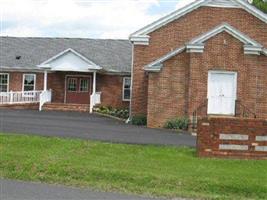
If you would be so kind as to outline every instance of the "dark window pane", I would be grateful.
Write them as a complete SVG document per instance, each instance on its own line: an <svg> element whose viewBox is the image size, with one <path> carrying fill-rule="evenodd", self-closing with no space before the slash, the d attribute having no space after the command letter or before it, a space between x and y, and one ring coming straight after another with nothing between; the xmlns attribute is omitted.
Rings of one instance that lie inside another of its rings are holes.
<svg viewBox="0 0 267 200"><path fill-rule="evenodd" d="M81 79L80 82L80 91L83 92L87 92L88 90L88 79Z"/></svg>
<svg viewBox="0 0 267 200"><path fill-rule="evenodd" d="M8 74L0 74L0 92L7 92L8 86Z"/></svg>
<svg viewBox="0 0 267 200"><path fill-rule="evenodd" d="M7 92L7 85L0 85L0 92Z"/></svg>
<svg viewBox="0 0 267 200"><path fill-rule="evenodd" d="M124 99L126 100L130 100L130 89L125 89L124 92Z"/></svg>
<svg viewBox="0 0 267 200"><path fill-rule="evenodd" d="M124 87L123 85L124 89L124 94L123 92L124 96L123 99L126 100L130 100L131 92L131 78L129 77L125 77L124 80Z"/></svg>
<svg viewBox="0 0 267 200"><path fill-rule="evenodd" d="M25 74L24 77L24 91L33 91L35 88L35 75L33 74Z"/></svg>
<svg viewBox="0 0 267 200"><path fill-rule="evenodd" d="M125 87L126 88L130 88L131 84L131 79L129 78L125 78L125 83L124 81Z"/></svg>
<svg viewBox="0 0 267 200"><path fill-rule="evenodd" d="M33 85L34 83L34 75L25 75L24 84L27 85Z"/></svg>
<svg viewBox="0 0 267 200"><path fill-rule="evenodd" d="M33 91L34 90L34 86L24 86L24 91Z"/></svg>
<svg viewBox="0 0 267 200"><path fill-rule="evenodd" d="M74 91L72 92L77 91L77 79L75 78L69 78L68 81L68 91Z"/></svg>

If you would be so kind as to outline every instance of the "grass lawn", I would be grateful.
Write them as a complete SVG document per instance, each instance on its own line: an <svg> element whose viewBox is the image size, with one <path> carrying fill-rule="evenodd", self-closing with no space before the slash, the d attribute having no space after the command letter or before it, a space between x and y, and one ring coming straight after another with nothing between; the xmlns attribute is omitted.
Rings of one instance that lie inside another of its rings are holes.
<svg viewBox="0 0 267 200"><path fill-rule="evenodd" d="M267 199L267 161L259 161L204 159L197 159L195 150L191 148L182 148L115 144L69 139L48 138L31 136L13 135L0 134L0 176L5 178L32 181L36 181L84 187L89 187L105 191L116 191L121 192L166 197L195 197L201 199Z"/></svg>

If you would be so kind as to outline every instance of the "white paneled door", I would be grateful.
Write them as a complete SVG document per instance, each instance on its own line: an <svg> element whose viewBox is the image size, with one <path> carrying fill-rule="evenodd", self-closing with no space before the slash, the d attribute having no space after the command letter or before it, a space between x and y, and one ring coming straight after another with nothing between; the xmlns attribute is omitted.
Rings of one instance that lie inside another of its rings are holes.
<svg viewBox="0 0 267 200"><path fill-rule="evenodd" d="M234 72L232 72L210 71L208 77L208 114L230 115L234 115L235 113L235 107L237 88L237 74Z"/></svg>

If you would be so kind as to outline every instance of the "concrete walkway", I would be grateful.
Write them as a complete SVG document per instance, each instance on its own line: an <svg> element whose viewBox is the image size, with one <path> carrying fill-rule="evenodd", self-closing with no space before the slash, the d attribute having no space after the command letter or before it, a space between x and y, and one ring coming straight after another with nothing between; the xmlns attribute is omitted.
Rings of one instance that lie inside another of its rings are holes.
<svg viewBox="0 0 267 200"><path fill-rule="evenodd" d="M8 133L29 134L44 136L48 136L65 137L104 141L117 143L136 144L170 145L195 147L197 139L189 134L179 134L170 130L158 129L152 129L130 125L116 120L94 114L70 112L42 112L30 110L12 110L0 109L0 132Z"/></svg>

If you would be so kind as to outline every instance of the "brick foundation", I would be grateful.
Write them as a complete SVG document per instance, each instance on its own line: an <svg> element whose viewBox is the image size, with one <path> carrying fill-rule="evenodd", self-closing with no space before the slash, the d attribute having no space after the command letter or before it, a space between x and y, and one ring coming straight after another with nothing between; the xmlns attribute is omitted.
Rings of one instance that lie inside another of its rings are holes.
<svg viewBox="0 0 267 200"><path fill-rule="evenodd" d="M267 159L267 121L260 119L252 119L230 118L208 118L199 120L198 125L197 148L199 157L215 157L230 158L253 159Z"/></svg>
<svg viewBox="0 0 267 200"><path fill-rule="evenodd" d="M19 109L23 110L25 109L26 110L38 110L39 108L39 103L30 103L28 104L4 104L0 105L0 109L12 109L21 110Z"/></svg>

